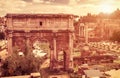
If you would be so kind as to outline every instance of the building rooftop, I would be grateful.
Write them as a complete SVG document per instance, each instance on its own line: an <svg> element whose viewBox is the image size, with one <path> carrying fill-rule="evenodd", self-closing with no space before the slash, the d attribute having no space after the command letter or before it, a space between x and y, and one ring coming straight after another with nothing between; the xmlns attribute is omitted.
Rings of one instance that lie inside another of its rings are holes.
<svg viewBox="0 0 120 78"><path fill-rule="evenodd" d="M64 13L56 14L19 14L11 13L13 14L9 13L4 17L47 17L52 18L50 17L54 17L58 18L57 17L67 18L70 17L68 18L78 17L76 15L70 14L62 14Z"/></svg>

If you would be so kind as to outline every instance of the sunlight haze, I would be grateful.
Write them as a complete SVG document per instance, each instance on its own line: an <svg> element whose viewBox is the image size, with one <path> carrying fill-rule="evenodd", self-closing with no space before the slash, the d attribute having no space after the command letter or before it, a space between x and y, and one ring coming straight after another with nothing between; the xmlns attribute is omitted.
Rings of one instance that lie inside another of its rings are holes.
<svg viewBox="0 0 120 78"><path fill-rule="evenodd" d="M7 14L5 13L65 13L69 14L82 15L86 15L87 13L98 14L101 12L106 13L110 13L114 11L118 8L120 7L120 0L0 0L0 16L3 16Z"/></svg>

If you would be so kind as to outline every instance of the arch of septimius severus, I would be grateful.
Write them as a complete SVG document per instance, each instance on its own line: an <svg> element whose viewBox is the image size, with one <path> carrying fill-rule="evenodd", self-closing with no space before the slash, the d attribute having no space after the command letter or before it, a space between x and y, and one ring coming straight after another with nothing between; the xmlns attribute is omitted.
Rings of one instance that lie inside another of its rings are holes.
<svg viewBox="0 0 120 78"><path fill-rule="evenodd" d="M28 49L32 47L35 41L37 40L41 42L43 41L44 42L49 43L50 49L50 60L52 69L54 66L55 68L54 61L55 60L59 61L58 60L59 54L61 51L62 50L64 54L64 65L63 65L65 69L69 68L73 65L71 65L72 61L73 41L74 37L73 36L74 28L73 23L75 16L70 14L8 14L4 17L7 19L6 24L6 31L5 31L7 35L8 45L7 44L8 52L12 54L14 47L18 47L20 51L24 52L25 51L25 47L26 45Z"/></svg>

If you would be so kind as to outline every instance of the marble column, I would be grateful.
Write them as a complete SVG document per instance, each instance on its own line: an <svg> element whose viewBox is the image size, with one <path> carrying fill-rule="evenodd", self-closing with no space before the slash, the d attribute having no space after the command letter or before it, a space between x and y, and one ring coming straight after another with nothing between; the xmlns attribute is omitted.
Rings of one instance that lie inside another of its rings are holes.
<svg viewBox="0 0 120 78"><path fill-rule="evenodd" d="M12 31L8 33L8 39L7 37L8 42L7 43L8 53L10 53L10 55L13 51L13 47L12 43L13 45L12 38L13 36Z"/></svg>
<svg viewBox="0 0 120 78"><path fill-rule="evenodd" d="M57 53L56 50L57 52L56 47L56 37L53 38L53 39L54 51L54 59L57 59Z"/></svg>
<svg viewBox="0 0 120 78"><path fill-rule="evenodd" d="M68 56L69 54L69 62L70 60L69 64L69 68L73 68L73 33L69 33L69 51L68 49L69 53Z"/></svg>
<svg viewBox="0 0 120 78"><path fill-rule="evenodd" d="M25 42L27 50L28 52L30 49L30 39L29 41L30 36L29 32L26 32L26 36L25 34L26 40L26 44Z"/></svg>

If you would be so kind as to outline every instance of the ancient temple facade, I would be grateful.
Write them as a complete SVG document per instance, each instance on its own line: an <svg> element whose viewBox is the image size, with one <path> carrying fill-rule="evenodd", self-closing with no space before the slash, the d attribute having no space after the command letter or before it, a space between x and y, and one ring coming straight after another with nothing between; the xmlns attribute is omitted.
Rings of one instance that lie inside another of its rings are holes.
<svg viewBox="0 0 120 78"><path fill-rule="evenodd" d="M64 60L62 62L64 63L61 63L65 69L70 68L72 65L72 54L73 48L74 30L73 21L75 17L74 15L68 14L8 14L5 16L6 20L6 37L8 42L8 46L7 46L9 54L13 53L15 48L17 47L18 50L24 52L26 52L26 48L29 49L33 49L33 44L37 41L47 43L49 44L50 54L49 52L50 56L51 68L56 67L56 64L54 64L55 61L59 62L59 55L63 54L61 53L62 51L64 55L63 56ZM57 67L59 66L58 64Z"/></svg>

